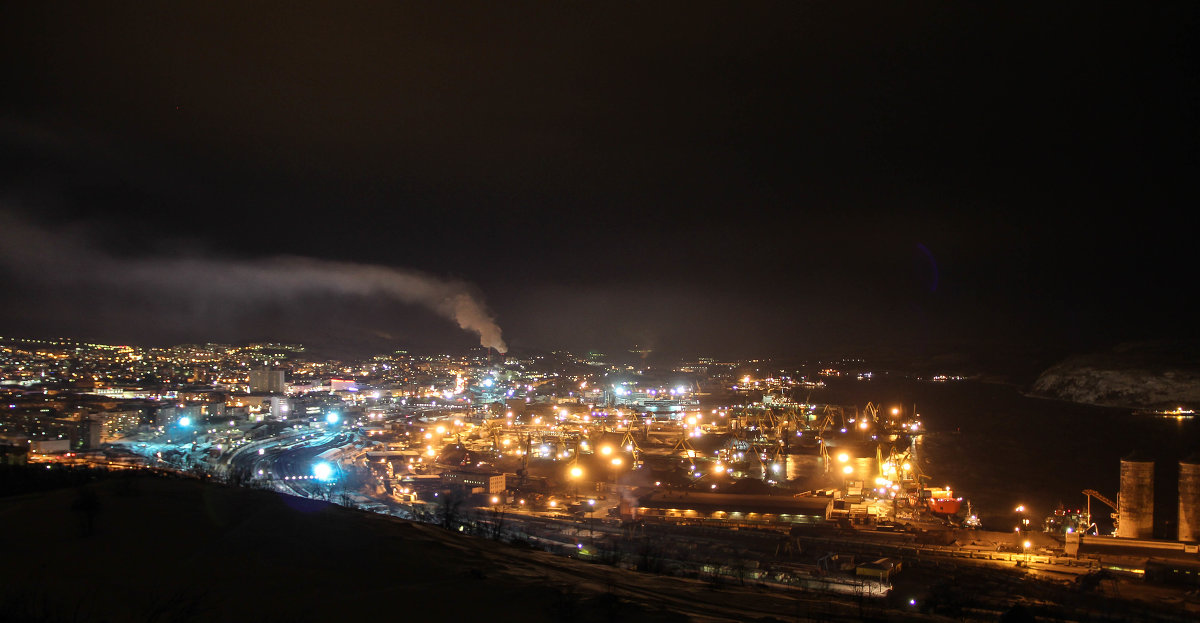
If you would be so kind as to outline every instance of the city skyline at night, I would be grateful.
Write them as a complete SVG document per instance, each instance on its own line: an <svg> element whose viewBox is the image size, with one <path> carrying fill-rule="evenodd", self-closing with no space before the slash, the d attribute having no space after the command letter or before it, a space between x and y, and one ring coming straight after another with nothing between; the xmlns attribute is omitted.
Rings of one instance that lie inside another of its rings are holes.
<svg viewBox="0 0 1200 623"><path fill-rule="evenodd" d="M1200 618L1200 327L1189 301L1200 258L1191 212L1198 201L1198 3L690 2L90 2L39 0L0 7L0 480L0 620L22 622L481 619L535 623L813 621L1180 621Z"/></svg>

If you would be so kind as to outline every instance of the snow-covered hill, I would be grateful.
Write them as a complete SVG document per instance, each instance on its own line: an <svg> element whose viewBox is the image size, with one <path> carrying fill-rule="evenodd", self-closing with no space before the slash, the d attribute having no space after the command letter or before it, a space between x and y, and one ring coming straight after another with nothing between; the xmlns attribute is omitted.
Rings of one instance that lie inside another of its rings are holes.
<svg viewBox="0 0 1200 623"><path fill-rule="evenodd" d="M1193 355L1180 345L1170 346L1138 344L1119 347L1111 352L1071 357L1045 370L1033 384L1032 394L1087 404L1149 409L1169 409L1181 406L1200 407L1200 368Z"/></svg>

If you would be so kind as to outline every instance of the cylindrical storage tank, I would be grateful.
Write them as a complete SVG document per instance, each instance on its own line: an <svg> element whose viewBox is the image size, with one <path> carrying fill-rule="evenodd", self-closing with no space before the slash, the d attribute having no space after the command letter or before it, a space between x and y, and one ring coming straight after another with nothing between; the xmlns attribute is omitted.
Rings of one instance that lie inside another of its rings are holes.
<svg viewBox="0 0 1200 623"><path fill-rule="evenodd" d="M1179 503L1178 540L1192 542L1200 540L1200 454L1195 454L1179 462Z"/></svg>
<svg viewBox="0 0 1200 623"><path fill-rule="evenodd" d="M1135 454L1121 460L1120 489L1118 500L1118 537L1146 539L1153 537L1154 479L1154 461Z"/></svg>

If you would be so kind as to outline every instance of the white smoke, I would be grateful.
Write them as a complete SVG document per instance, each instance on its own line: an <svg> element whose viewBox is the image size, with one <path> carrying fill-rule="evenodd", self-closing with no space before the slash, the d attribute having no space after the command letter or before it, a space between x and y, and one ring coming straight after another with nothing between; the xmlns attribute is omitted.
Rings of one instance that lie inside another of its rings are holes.
<svg viewBox="0 0 1200 623"><path fill-rule="evenodd" d="M479 335L481 345L507 353L499 326L469 283L391 267L283 256L252 260L236 260L199 257L160 258L118 258L94 248L77 236L49 231L0 211L0 266L25 278L61 285L81 283L194 294L196 290L231 301L269 300L285 296L330 295L383 296L403 303L422 306L456 323L461 328Z"/></svg>

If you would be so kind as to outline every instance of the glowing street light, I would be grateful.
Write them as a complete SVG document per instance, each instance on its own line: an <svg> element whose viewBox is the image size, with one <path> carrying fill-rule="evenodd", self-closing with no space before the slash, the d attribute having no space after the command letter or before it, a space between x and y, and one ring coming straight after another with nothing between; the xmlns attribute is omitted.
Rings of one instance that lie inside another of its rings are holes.
<svg viewBox="0 0 1200 623"><path fill-rule="evenodd" d="M312 470L313 476L317 479L323 481L328 481L333 479L334 470L332 465L326 462L320 462L313 465Z"/></svg>

